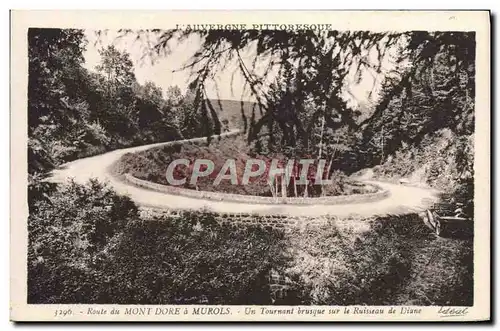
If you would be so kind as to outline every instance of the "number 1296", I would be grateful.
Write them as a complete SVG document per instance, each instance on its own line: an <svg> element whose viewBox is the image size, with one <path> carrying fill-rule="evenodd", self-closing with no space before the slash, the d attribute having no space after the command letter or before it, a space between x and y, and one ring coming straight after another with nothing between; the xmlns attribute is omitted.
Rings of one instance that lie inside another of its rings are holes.
<svg viewBox="0 0 500 331"><path fill-rule="evenodd" d="M64 317L71 316L72 314L72 310L70 309L56 309L55 312L54 317Z"/></svg>

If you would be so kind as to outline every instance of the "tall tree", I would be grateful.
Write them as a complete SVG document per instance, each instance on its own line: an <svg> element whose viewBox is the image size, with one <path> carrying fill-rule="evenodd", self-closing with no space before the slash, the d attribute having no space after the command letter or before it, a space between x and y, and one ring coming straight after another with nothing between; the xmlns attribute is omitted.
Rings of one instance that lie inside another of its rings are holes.
<svg viewBox="0 0 500 331"><path fill-rule="evenodd" d="M80 99L69 98L74 88L71 84L80 73L79 69L83 61L83 54L86 44L82 31L71 29L46 29L30 28L28 32L28 51L29 69L28 86L28 134L30 138L28 145L28 160L30 173L39 172L51 167L57 163L52 151L54 141L59 139L71 132L70 128L85 116L86 110L86 104Z"/></svg>
<svg viewBox="0 0 500 331"><path fill-rule="evenodd" d="M98 117L99 122L118 139L125 133L129 133L126 138L131 139L136 132L137 123L133 122L137 118L136 113L134 88L137 83L135 77L133 66L130 56L127 52L121 52L112 45L100 50L101 62L96 68L101 75L99 78L103 91L104 96L103 105L97 109Z"/></svg>

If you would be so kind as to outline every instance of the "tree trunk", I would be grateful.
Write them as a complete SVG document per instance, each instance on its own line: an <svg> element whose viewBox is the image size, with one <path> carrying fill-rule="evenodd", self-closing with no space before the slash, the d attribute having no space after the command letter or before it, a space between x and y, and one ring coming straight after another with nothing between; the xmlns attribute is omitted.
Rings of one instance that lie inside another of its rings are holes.
<svg viewBox="0 0 500 331"><path fill-rule="evenodd" d="M431 92L434 96L435 84L434 73L433 66L431 66L430 69L431 86Z"/></svg>
<svg viewBox="0 0 500 331"><path fill-rule="evenodd" d="M320 144L319 148L318 159L321 159L323 150L323 141L324 131L325 119L325 115L323 114L321 126L320 137Z"/></svg>
<svg viewBox="0 0 500 331"><path fill-rule="evenodd" d="M333 162L333 154L329 159L328 164L326 170L326 180L330 179L330 173ZM325 196L323 189L322 187L321 195L324 196Z"/></svg>
<svg viewBox="0 0 500 331"><path fill-rule="evenodd" d="M385 146L384 148L385 140L384 142L385 138L384 127L382 124L381 132L382 136L381 137L381 160L380 164L382 164L384 160L384 152Z"/></svg>
<svg viewBox="0 0 500 331"><path fill-rule="evenodd" d="M333 155L332 158L331 156L328 164L326 174L328 180L329 178L331 169L333 162Z"/></svg>
<svg viewBox="0 0 500 331"><path fill-rule="evenodd" d="M281 183L282 197L285 198L287 197L287 190L286 175L286 171L285 173L281 178Z"/></svg>
<svg viewBox="0 0 500 331"><path fill-rule="evenodd" d="M273 181L269 181L268 179L268 184L270 188L271 193L273 198L276 198L277 195L276 192L274 185L274 182Z"/></svg>
<svg viewBox="0 0 500 331"><path fill-rule="evenodd" d="M328 180L330 175L331 169L333 163L334 157L336 153L337 150L336 145L333 149L332 154L330 155L328 164L326 174L327 178L326 179ZM336 142L337 146L340 138L338 137L337 137ZM324 196L323 193L323 189L322 192L322 196Z"/></svg>

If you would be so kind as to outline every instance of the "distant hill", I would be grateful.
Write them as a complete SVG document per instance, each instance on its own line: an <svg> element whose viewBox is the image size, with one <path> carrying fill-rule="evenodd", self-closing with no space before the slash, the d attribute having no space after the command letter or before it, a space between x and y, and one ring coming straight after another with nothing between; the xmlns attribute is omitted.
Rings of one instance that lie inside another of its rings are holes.
<svg viewBox="0 0 500 331"><path fill-rule="evenodd" d="M253 102L233 100L224 100L210 99L210 101L216 111L218 116L221 123L227 119L229 128L235 128L244 129L244 116L246 119L248 125L250 125L253 110L255 109L255 120L261 117L259 109L258 104Z"/></svg>

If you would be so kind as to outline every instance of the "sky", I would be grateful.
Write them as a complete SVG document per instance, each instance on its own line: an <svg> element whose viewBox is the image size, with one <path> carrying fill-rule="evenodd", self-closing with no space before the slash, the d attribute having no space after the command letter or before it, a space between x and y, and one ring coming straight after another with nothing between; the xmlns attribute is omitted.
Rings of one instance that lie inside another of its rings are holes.
<svg viewBox="0 0 500 331"><path fill-rule="evenodd" d="M85 33L88 40L87 50L84 54L85 60L85 67L90 70L94 70L100 61L100 56L97 50L112 44L121 51L125 50L129 53L134 64L135 74L139 83L143 84L147 81L152 81L165 92L169 86L178 85L183 92L185 92L189 83L191 71L188 69L177 71L187 64L191 58L198 49L200 45L200 40L195 37L189 39L184 42L174 45L174 50L170 55L157 58L153 65L149 57L144 57L144 43L135 40L135 36L131 35L117 40L118 33L110 31L104 36L97 38L95 31L90 30L86 30ZM220 73L220 77L216 78L219 95L221 99L240 100L243 90L244 79L239 73L234 76L233 87L231 90L231 79L230 79L233 67ZM210 98L218 98L217 93L214 85L206 87ZM248 95L242 98L250 101L251 97Z"/></svg>
<svg viewBox="0 0 500 331"><path fill-rule="evenodd" d="M181 43L171 44L173 51L167 56L158 57L153 65L150 58L144 55L145 42L136 40L133 34L119 39L117 31L109 31L98 38L94 30L86 30L85 34L89 42L85 54L85 67L93 71L100 61L98 50L112 44L118 49L130 53L134 65L136 77L139 83L143 84L147 81L152 81L165 92L168 87L176 85L185 93L190 80L190 69L177 71L188 63L190 59L199 48L201 42L198 37L192 37ZM209 98L215 98L235 100L255 101L249 92L244 93L244 77L237 71L232 82L231 76L236 66L230 66L226 69L221 71L215 79L217 87L213 84L207 84L207 91ZM377 92L383 75L376 77L369 75L364 75L359 85L354 83L354 77L351 77L352 81L348 82L350 93L345 96L350 105L354 105L367 102L369 93L374 87ZM386 64L387 69L391 66Z"/></svg>

